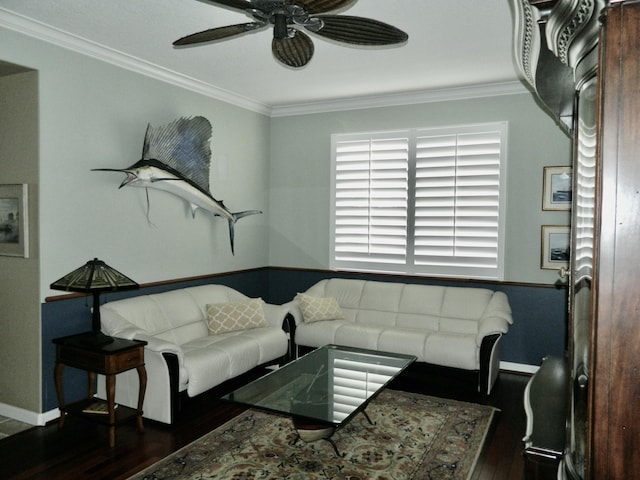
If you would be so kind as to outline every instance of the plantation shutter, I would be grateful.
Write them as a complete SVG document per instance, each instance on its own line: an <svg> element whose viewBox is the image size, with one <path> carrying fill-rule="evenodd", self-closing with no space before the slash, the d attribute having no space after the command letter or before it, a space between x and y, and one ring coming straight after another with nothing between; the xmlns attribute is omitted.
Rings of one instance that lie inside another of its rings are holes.
<svg viewBox="0 0 640 480"><path fill-rule="evenodd" d="M333 226L331 267L339 269L478 278L502 279L503 221L504 204L501 200L504 187L506 122L441 129L416 129L399 132L332 136L333 164Z"/></svg>
<svg viewBox="0 0 640 480"><path fill-rule="evenodd" d="M389 136L380 138L368 135L364 137L336 141L334 146L335 160L335 204L334 222L335 262L343 262L395 264L402 265L406 264L408 195L408 172L409 168L408 141L407 136Z"/></svg>
<svg viewBox="0 0 640 480"><path fill-rule="evenodd" d="M500 183L502 143L502 130L474 131L461 131L421 135L419 131L416 140L415 227L414 263L417 272L482 277L495 277L499 265L500 237Z"/></svg>

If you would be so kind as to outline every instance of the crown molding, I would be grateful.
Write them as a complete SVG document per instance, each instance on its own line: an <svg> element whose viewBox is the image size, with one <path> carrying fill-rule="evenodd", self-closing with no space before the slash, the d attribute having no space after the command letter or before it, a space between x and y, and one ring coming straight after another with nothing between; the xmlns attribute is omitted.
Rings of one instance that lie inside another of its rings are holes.
<svg viewBox="0 0 640 480"><path fill-rule="evenodd" d="M528 90L519 82L510 82L389 94L334 99L323 101L275 106L271 106L220 88L210 84L121 52L15 13L0 7L0 26L8 29L105 62L185 89L218 100L271 117L277 117L383 107L397 106L467 99L493 96L528 93Z"/></svg>
<svg viewBox="0 0 640 480"><path fill-rule="evenodd" d="M342 98L332 100L272 107L271 117L279 117L363 109L409 105L461 100L485 97L530 93L519 81L480 85L448 88L380 95Z"/></svg>
<svg viewBox="0 0 640 480"><path fill-rule="evenodd" d="M124 53L89 40L52 27L48 25L14 13L0 7L0 26L17 32L96 59L194 92L262 114L267 115L271 114L271 108L267 105L231 92L133 56Z"/></svg>

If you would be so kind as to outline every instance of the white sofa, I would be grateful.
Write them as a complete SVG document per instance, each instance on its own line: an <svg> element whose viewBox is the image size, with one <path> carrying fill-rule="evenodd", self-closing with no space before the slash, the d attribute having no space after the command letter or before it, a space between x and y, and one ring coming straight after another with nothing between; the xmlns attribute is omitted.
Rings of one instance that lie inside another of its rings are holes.
<svg viewBox="0 0 640 480"><path fill-rule="evenodd" d="M296 324L294 339L296 346L312 347L333 344L414 355L419 362L465 370L478 373L478 390L489 395L498 375L500 357L499 340L512 323L512 314L506 293L480 288L452 287L332 278L320 281L305 292L306 299L299 295L288 305ZM326 312L326 301L335 299L339 307L338 312ZM310 318L306 318L300 306L313 307L316 301L319 309L307 308ZM343 318L332 318L341 314Z"/></svg>
<svg viewBox="0 0 640 480"><path fill-rule="evenodd" d="M211 284L174 290L158 294L146 295L106 303L100 308L102 331L107 335L130 339L144 340L148 342L145 348L145 364L147 372L147 388L143 407L144 417L166 423L172 423L182 396L193 397L258 366L281 361L288 355L290 349L288 336L283 329L287 311L285 307L267 304L261 300L251 299L229 287ZM260 302L266 325L256 328L245 328L224 333L211 334L207 306L222 307L250 304L256 307L256 301ZM138 386L138 374L133 370L118 375L116 381L116 403L132 407L137 406ZM98 396L105 397L104 381L98 381Z"/></svg>

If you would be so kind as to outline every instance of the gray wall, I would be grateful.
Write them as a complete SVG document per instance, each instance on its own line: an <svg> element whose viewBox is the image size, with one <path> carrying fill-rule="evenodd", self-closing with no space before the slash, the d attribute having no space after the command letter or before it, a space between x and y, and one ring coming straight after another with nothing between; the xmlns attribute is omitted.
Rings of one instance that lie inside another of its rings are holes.
<svg viewBox="0 0 640 480"><path fill-rule="evenodd" d="M1 76L3 71L15 72L12 67L0 64L0 184L27 184L29 199L29 258L0 256L0 355L0 402L39 412L41 398L39 386L41 353L40 335L39 268L39 252L38 197L39 181L38 148L38 72L14 73L8 76Z"/></svg>
<svg viewBox="0 0 640 480"><path fill-rule="evenodd" d="M51 282L96 256L140 282L146 282L262 266L267 262L266 229L268 214L269 118L156 79L7 30L0 29L0 59L29 67L39 72L39 90L40 160L41 298L58 293L47 288ZM140 159L147 124L164 125L180 116L204 115L213 125L211 193L233 210L260 209L267 213L242 219L236 227L236 257L231 255L226 221L199 212L193 220L184 201L163 192L149 191L150 209L148 217L145 189L117 188L124 176L116 173L91 172L94 167L125 168Z"/></svg>
<svg viewBox="0 0 640 480"><path fill-rule="evenodd" d="M13 130L2 130L3 141L16 131L25 138L0 158L1 183L28 183L34 186L30 200L33 210L32 240L31 259L1 258L0 312L3 329L0 346L0 403L34 412L40 412L41 390L41 303L46 297L63 293L48 289L50 283L96 256L141 283L261 267L267 264L268 182L270 127L268 116L226 103L167 82L144 75L0 27L0 60L34 69L27 105L8 89L11 76L3 83L3 102L14 102L1 109L10 117ZM162 125L182 116L205 115L213 124L211 193L233 210L260 209L266 213L242 219L236 226L236 256L230 252L227 222L199 211L193 220L185 201L163 192L149 191L150 209L147 216L145 189L117 188L124 176L116 173L91 172L91 168L125 168L140 159L146 124ZM17 121L17 115L29 116L24 127ZM87 308L86 326L91 324Z"/></svg>
<svg viewBox="0 0 640 480"><path fill-rule="evenodd" d="M271 266L314 268L329 268L330 176L330 135L334 133L374 131L501 121L508 121L507 211L506 216L505 281L550 284L558 279L556 271L540 269L540 251L541 225L569 225L568 212L542 211L542 192L543 166L571 165L571 140L537 104L529 93L463 100L296 116L272 119L270 186L270 235L269 262Z"/></svg>

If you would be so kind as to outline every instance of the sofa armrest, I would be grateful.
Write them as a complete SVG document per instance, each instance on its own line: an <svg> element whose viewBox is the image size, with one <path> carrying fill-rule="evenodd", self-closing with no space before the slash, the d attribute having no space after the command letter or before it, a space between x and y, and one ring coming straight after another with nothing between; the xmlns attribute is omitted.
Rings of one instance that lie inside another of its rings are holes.
<svg viewBox="0 0 640 480"><path fill-rule="evenodd" d="M484 317L499 317L504 319L509 324L513 324L512 312L507 295L503 292L495 291L484 313Z"/></svg>
<svg viewBox="0 0 640 480"><path fill-rule="evenodd" d="M294 320L296 326L303 323L303 317L302 312L297 301L294 300L283 304L283 307L286 307L288 312Z"/></svg>
<svg viewBox="0 0 640 480"><path fill-rule="evenodd" d="M184 355L180 346L176 344L147 334L144 330L137 328L130 328L118 332L117 337L122 338L141 340L146 341L145 350L157 353L161 355L168 354L174 354L181 369L184 365Z"/></svg>
<svg viewBox="0 0 640 480"><path fill-rule="evenodd" d="M264 303L263 306L265 317L270 326L281 328L284 328L285 323L285 319L288 313L288 309L283 305L277 305L266 303Z"/></svg>
<svg viewBox="0 0 640 480"><path fill-rule="evenodd" d="M478 332L476 336L476 342L479 347L482 342L483 338L493 334L507 334L509 327L509 323L502 317L490 316L492 317L488 317L482 318L478 324Z"/></svg>
<svg viewBox="0 0 640 480"><path fill-rule="evenodd" d="M177 344L149 335L146 331L134 325L119 315L114 312L111 312L107 315L108 321L102 323L102 330L108 335L120 338L128 339L143 340L147 342L145 349L162 354L166 353L173 354L177 356L180 367L184 365L184 358L182 350Z"/></svg>
<svg viewBox="0 0 640 480"><path fill-rule="evenodd" d="M509 327L513 322L512 314L507 295L503 292L494 292L492 297L484 312L483 316L478 323L478 332L476 338L477 345L480 346L484 337L496 334L507 334Z"/></svg>
<svg viewBox="0 0 640 480"><path fill-rule="evenodd" d="M115 337L129 340L136 339L138 335L144 332L144 331L137 327L131 326L118 331L115 333L102 332L107 335Z"/></svg>
<svg viewBox="0 0 640 480"><path fill-rule="evenodd" d="M163 354L165 353L169 353L177 355L180 360L181 365L182 364L183 352L180 346L174 343L164 340L162 340L144 333L140 332L133 337L137 340L143 340L147 342L146 349Z"/></svg>

